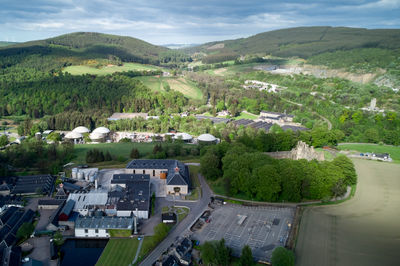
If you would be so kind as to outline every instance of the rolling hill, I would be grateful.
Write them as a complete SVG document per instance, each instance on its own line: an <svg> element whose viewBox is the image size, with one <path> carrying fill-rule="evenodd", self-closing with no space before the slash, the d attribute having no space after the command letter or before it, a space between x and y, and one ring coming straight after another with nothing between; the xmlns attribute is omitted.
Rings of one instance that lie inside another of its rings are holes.
<svg viewBox="0 0 400 266"><path fill-rule="evenodd" d="M359 28L333 27L300 27L271 31L262 33L246 38L207 43L199 46L183 49L187 53L203 52L207 54L220 54L234 53L242 55L247 54L270 54L275 56L286 57L297 56L303 58L308 58L312 56L327 52L333 52L339 50L349 50L357 48L372 48L395 49L400 48L400 30L396 29L374 29L374 30Z"/></svg>
<svg viewBox="0 0 400 266"><path fill-rule="evenodd" d="M24 68L36 65L38 69L46 71L51 70L56 70L69 65L75 65L84 64L89 60L108 60L114 63L123 62L132 62L157 65L164 64L172 64L187 60L189 57L181 52L171 50L165 47L157 46L135 38L130 37L88 32L79 32L62 35L57 37L41 40L15 44L0 48L0 68L5 68L19 65Z"/></svg>

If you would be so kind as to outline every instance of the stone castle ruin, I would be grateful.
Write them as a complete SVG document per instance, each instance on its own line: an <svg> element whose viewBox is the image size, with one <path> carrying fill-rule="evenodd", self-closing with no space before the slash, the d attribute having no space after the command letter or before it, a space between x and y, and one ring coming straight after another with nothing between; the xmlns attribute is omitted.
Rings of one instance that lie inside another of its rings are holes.
<svg viewBox="0 0 400 266"><path fill-rule="evenodd" d="M289 159L296 160L305 159L309 161L315 159L319 161L321 161L325 160L323 152L315 151L314 147L310 146L306 143L302 141L299 141L296 146L296 147L289 151L267 152L265 154L277 159Z"/></svg>

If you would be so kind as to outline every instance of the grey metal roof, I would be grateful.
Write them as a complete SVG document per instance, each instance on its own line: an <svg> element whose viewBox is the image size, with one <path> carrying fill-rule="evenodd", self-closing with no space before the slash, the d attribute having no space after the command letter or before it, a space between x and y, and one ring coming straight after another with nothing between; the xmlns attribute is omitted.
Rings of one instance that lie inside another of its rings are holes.
<svg viewBox="0 0 400 266"><path fill-rule="evenodd" d="M108 192L106 191L101 191L93 190L89 192L84 192L70 193L68 197L68 201L72 199L75 203L74 210L77 211L80 209L85 209L86 207L84 206L95 205L104 205L107 203L108 197Z"/></svg>
<svg viewBox="0 0 400 266"><path fill-rule="evenodd" d="M67 215L68 217L69 215L73 209L75 205L75 201L70 199L66 202L66 203L62 210L60 214L62 213Z"/></svg>
<svg viewBox="0 0 400 266"><path fill-rule="evenodd" d="M132 217L114 217L110 216L96 217L90 217L84 216L86 217L78 217L75 223L75 228L82 229L131 229L133 228L134 218Z"/></svg>
<svg viewBox="0 0 400 266"><path fill-rule="evenodd" d="M175 172L177 173L174 173L174 175L170 175L172 176L168 179L167 180L167 185L187 185L186 181L184 179L180 173L179 172Z"/></svg>
<svg viewBox="0 0 400 266"><path fill-rule="evenodd" d="M21 194L36 193L39 188L43 193L47 193L51 188L53 184L53 179L51 175L34 175L32 176L19 176L15 186L12 192L12 194Z"/></svg>

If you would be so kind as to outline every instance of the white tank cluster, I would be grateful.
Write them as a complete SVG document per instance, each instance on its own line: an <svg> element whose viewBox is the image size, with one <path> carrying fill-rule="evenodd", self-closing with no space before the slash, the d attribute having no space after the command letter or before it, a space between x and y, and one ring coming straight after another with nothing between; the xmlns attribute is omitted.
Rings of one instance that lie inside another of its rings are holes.
<svg viewBox="0 0 400 266"><path fill-rule="evenodd" d="M72 130L72 132L77 133L83 134L88 133L90 133L90 130L87 128L83 126L80 126L76 127L76 128Z"/></svg>
<svg viewBox="0 0 400 266"><path fill-rule="evenodd" d="M78 168L72 168L72 179L81 180L83 181L84 180L88 182L95 182L95 181L97 178L98 170L100 169L96 168L86 168L82 169Z"/></svg>

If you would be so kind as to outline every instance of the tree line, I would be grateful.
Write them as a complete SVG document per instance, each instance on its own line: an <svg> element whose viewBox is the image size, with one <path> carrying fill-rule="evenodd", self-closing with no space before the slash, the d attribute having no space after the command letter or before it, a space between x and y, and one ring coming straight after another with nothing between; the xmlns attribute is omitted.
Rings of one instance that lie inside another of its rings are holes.
<svg viewBox="0 0 400 266"><path fill-rule="evenodd" d="M280 160L274 159L263 153L246 146L239 142L229 144L224 142L217 145L208 147L201 158L201 171L208 180L220 182L229 196L234 196L241 195L247 198L262 201L279 202L283 201L298 202L304 200L326 200L344 193L347 186L356 184L357 178L353 164L350 159L344 156L337 157L331 162L326 161L320 162L316 161L280 159Z"/></svg>

